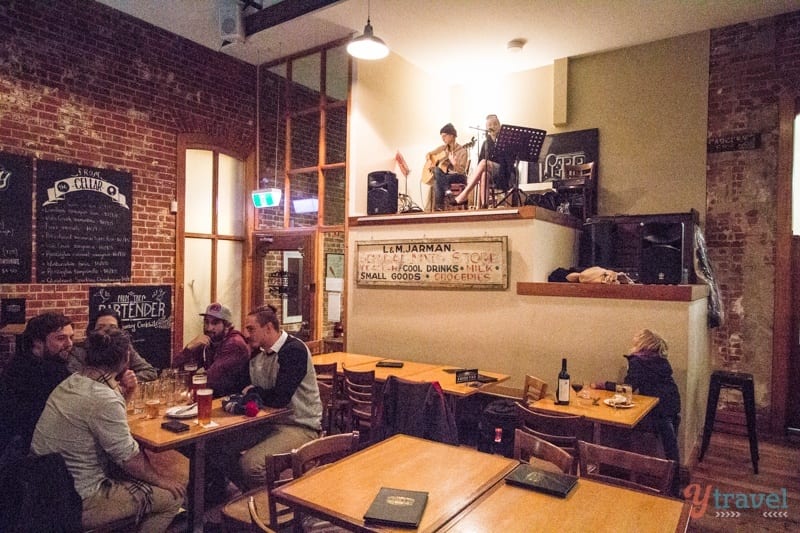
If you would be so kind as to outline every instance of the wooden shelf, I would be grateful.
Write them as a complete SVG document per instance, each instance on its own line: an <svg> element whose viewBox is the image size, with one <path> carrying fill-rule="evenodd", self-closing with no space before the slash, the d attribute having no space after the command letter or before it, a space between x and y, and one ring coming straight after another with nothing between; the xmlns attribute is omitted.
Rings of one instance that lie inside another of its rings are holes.
<svg viewBox="0 0 800 533"><path fill-rule="evenodd" d="M706 285L654 285L632 284L625 285L548 282L518 282L517 287L517 294L527 296L549 296L579 298L597 298L687 302L706 298L710 292Z"/></svg>

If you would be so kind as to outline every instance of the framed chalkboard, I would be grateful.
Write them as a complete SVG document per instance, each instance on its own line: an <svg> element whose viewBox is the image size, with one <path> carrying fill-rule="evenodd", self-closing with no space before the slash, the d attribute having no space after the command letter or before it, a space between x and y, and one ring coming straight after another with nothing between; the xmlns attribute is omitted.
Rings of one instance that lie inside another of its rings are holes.
<svg viewBox="0 0 800 533"><path fill-rule="evenodd" d="M32 158L0 152L0 283L31 283L32 252Z"/></svg>
<svg viewBox="0 0 800 533"><path fill-rule="evenodd" d="M72 282L111 282L130 281L131 274L132 206L132 178L130 173L37 159L36 230L37 283Z"/></svg>
<svg viewBox="0 0 800 533"><path fill-rule="evenodd" d="M121 326L130 334L134 348L156 368L168 368L171 362L171 336L172 316L171 312L172 290L170 285L148 286L127 285L123 286L89 287L89 320L96 318L100 310L111 307L121 316Z"/></svg>
<svg viewBox="0 0 800 533"><path fill-rule="evenodd" d="M595 128L564 133L552 134L546 136L541 150L538 165L531 164L528 168L529 182L538 182L550 179L562 179L561 172L563 165L578 165L590 162L595 162L595 172L599 174L599 130Z"/></svg>

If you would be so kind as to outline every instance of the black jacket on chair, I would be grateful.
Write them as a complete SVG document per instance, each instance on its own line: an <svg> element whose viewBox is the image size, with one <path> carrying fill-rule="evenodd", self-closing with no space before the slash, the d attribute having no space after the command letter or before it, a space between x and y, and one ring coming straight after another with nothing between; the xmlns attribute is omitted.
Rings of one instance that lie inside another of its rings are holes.
<svg viewBox="0 0 800 533"><path fill-rule="evenodd" d="M413 382L393 376L389 376L383 387L383 392L377 408L376 425L374 432L374 443L398 433L419 437L449 444L458 444L458 431L454 415L447 407L442 390L437 383L427 382Z"/></svg>

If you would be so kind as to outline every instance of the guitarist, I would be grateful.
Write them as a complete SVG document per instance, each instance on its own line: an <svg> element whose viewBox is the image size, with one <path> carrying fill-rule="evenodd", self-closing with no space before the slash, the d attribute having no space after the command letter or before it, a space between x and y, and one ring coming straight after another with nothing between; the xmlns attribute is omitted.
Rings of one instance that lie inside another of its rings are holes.
<svg viewBox="0 0 800 533"><path fill-rule="evenodd" d="M440 211L444 209L444 199L446 191L449 190L450 183L466 183L467 179L465 175L468 158L468 151L456 142L457 132L452 123L448 123L440 129L440 134L444 144L429 152L426 156L426 168L430 167L433 173L434 209Z"/></svg>

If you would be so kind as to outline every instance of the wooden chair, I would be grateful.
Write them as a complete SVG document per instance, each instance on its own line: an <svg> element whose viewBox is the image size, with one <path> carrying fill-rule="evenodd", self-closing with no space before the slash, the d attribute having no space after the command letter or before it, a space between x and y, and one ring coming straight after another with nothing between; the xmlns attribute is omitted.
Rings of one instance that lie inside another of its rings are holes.
<svg viewBox="0 0 800 533"><path fill-rule="evenodd" d="M575 464L574 457L563 449L518 428L515 432L514 451L514 458L520 460L532 463L531 458L539 459L555 466L562 472L571 474L575 474Z"/></svg>
<svg viewBox="0 0 800 533"><path fill-rule="evenodd" d="M252 490L226 504L222 510L223 522L226 531L235 531L250 530L254 524L263 531L273 531L284 530L290 525L296 525L299 517L293 514L291 509L279 505L269 496L272 490L302 475L313 467L332 462L351 453L357 449L359 440L358 432L319 438L304 444L291 452L271 455L266 457L266 485ZM252 511L256 512L259 522L252 518ZM291 470L291 475L282 475L287 470Z"/></svg>
<svg viewBox="0 0 800 533"><path fill-rule="evenodd" d="M577 444L579 440L591 440L592 432L592 426L583 416L575 415L554 415L542 413L529 409L520 402L516 402L516 408L518 419L518 427L527 432L558 447L563 449L573 457L573 472L578 460Z"/></svg>
<svg viewBox="0 0 800 533"><path fill-rule="evenodd" d="M375 417L375 404L373 400L373 391L375 383L375 374L374 370L359 372L344 367L343 371L344 379L343 387L345 399L347 400L346 417L347 431L357 430L362 433L362 440L369 441L369 433Z"/></svg>
<svg viewBox="0 0 800 533"><path fill-rule="evenodd" d="M323 407L323 421L322 426L328 435L333 435L334 421L338 419L347 402L340 397L340 380L337 371L337 362L327 364L314 364L314 365L321 402Z"/></svg>
<svg viewBox="0 0 800 533"><path fill-rule="evenodd" d="M320 339L315 340L305 341L306 346L308 347L311 354L314 355L324 353L324 342Z"/></svg>
<svg viewBox="0 0 800 533"><path fill-rule="evenodd" d="M523 390L522 400L525 404L529 404L534 401L536 401L545 397L548 389L548 384L544 381L534 376L526 375Z"/></svg>
<svg viewBox="0 0 800 533"><path fill-rule="evenodd" d="M252 524L259 524L250 518L249 503L252 499L254 508L259 510L260 523L265 527L269 526L265 531L276 531L280 528L287 527L293 522L292 510L285 506L277 504L274 499L269 496L271 490L292 480L292 475L282 475L292 469L292 452L276 454L266 456L265 486L253 489L227 503L221 510L223 521L224 530L230 532L251 530Z"/></svg>
<svg viewBox="0 0 800 533"><path fill-rule="evenodd" d="M257 531L268 532L272 532L275 530L270 529L262 520L259 515L257 505L254 496L250 496L248 502L248 508L250 516L251 522L255 527Z"/></svg>
<svg viewBox="0 0 800 533"><path fill-rule="evenodd" d="M556 191L571 204L570 212L583 220L597 213L597 181L594 161L577 165L563 165L561 179L556 182Z"/></svg>
<svg viewBox="0 0 800 533"><path fill-rule="evenodd" d="M580 475L589 479L593 479L651 493L670 494L676 465L675 461L663 459L585 442L579 440L578 444L580 468Z"/></svg>

